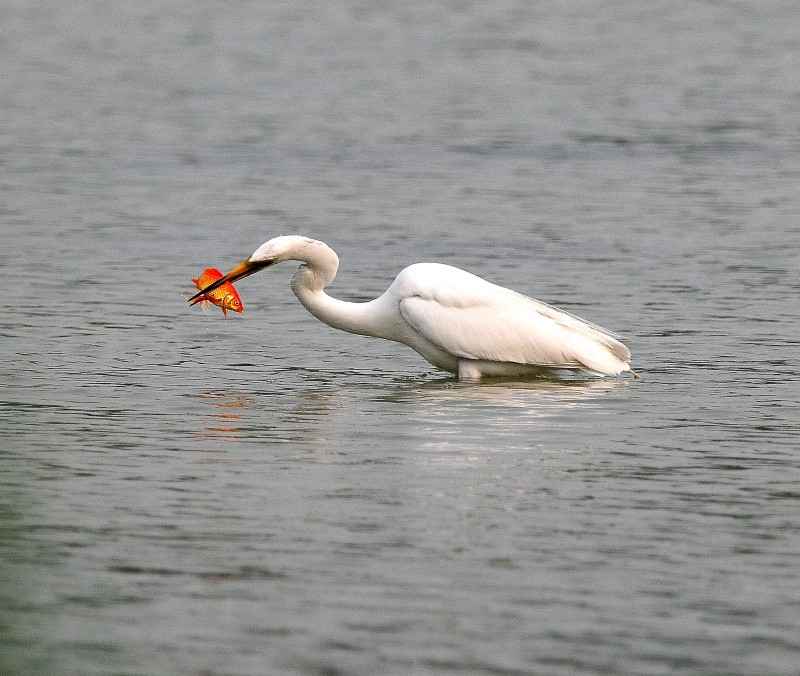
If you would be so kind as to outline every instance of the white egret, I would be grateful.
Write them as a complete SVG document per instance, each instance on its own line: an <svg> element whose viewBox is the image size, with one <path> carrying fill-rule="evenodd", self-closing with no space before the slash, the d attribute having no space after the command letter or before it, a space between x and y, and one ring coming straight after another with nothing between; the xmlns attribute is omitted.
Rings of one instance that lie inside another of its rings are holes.
<svg viewBox="0 0 800 676"><path fill-rule="evenodd" d="M291 288L303 306L314 316L330 326L347 332L397 341L412 348L434 366L457 375L461 379L478 379L484 376L516 376L546 373L553 369L581 370L596 375L616 375L629 370L630 351L610 333L600 327L546 304L484 280L458 268L438 263L417 263L403 269L384 294L370 302L345 302L329 296L324 290L335 278L339 263L337 254L323 242L301 236L278 236L264 243L245 261L189 299L194 304L206 294L226 282L234 282L280 262L294 260L302 263L291 281Z"/></svg>

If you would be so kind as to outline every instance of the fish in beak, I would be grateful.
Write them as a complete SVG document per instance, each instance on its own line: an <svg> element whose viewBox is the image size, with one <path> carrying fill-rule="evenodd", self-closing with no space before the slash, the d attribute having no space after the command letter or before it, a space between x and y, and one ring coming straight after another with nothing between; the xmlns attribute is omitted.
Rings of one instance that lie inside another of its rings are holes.
<svg viewBox="0 0 800 676"><path fill-rule="evenodd" d="M253 262L249 260L245 260L222 277L201 289L187 300L193 305L204 300L204 297L226 283L232 283L251 275L273 264L273 261L267 261Z"/></svg>

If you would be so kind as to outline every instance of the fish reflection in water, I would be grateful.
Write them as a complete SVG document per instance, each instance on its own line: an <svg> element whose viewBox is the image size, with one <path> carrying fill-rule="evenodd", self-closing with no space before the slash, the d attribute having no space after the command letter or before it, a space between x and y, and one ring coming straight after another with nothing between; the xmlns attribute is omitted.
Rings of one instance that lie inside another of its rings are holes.
<svg viewBox="0 0 800 676"><path fill-rule="evenodd" d="M215 407L215 411L204 416L202 430L197 436L202 439L236 439L241 437L241 425L243 418L243 411L247 406L247 401L244 395L239 393L219 391L206 391L199 394L200 398L210 400Z"/></svg>

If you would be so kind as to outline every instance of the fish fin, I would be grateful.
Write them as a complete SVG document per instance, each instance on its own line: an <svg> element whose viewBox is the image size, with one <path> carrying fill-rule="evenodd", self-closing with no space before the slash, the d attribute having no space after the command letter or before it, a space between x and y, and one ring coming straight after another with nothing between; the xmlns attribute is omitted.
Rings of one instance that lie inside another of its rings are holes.
<svg viewBox="0 0 800 676"><path fill-rule="evenodd" d="M192 282L196 285L198 285L198 279L196 278L191 278L191 282ZM198 287L199 289L199 286Z"/></svg>
<svg viewBox="0 0 800 676"><path fill-rule="evenodd" d="M227 310L225 307L221 307L223 314L223 315L226 320L227 316Z"/></svg>

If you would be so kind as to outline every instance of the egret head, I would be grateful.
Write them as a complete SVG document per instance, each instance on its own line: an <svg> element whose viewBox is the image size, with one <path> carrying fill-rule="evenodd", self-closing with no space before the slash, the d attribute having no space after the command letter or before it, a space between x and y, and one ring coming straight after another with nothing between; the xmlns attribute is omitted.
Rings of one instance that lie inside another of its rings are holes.
<svg viewBox="0 0 800 676"><path fill-rule="evenodd" d="M189 299L191 303L199 302L204 294L212 291L227 282L232 283L251 275L274 264L289 260L309 261L322 254L332 255L336 265L338 265L338 258L324 243L299 235L277 236L266 242L256 249L250 257L231 270L221 278L203 289Z"/></svg>
<svg viewBox="0 0 800 676"><path fill-rule="evenodd" d="M304 250L314 245L319 243L315 240L305 237L297 235L287 235L276 237L266 242L256 249L246 262L257 265L270 265L289 260L298 260L298 255L301 255Z"/></svg>

